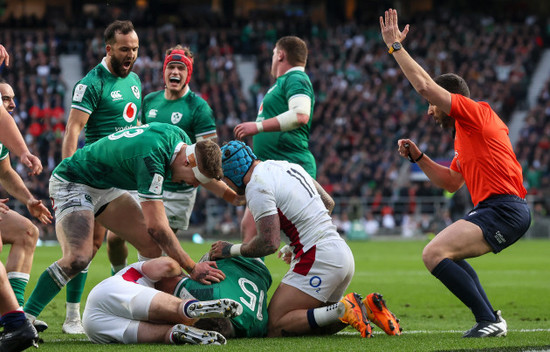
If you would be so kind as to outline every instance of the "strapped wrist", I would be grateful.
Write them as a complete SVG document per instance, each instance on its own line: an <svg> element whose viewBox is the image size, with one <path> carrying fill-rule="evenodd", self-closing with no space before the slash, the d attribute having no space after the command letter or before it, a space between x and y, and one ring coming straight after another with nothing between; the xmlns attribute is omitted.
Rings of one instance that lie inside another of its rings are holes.
<svg viewBox="0 0 550 352"><path fill-rule="evenodd" d="M258 133L260 133L264 131L263 122L264 121L258 121L260 122L256 122L256 126L257 126Z"/></svg>
<svg viewBox="0 0 550 352"><path fill-rule="evenodd" d="M242 244L235 244L230 247L230 253L231 257L241 256L241 248Z"/></svg>

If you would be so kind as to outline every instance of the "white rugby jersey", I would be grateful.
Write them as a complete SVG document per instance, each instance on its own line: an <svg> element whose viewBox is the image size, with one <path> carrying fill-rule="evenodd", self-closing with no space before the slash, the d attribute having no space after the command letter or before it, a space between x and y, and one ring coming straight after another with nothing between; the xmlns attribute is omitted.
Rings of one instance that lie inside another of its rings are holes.
<svg viewBox="0 0 550 352"><path fill-rule="evenodd" d="M145 275L142 271L142 266L145 261L140 261L127 266L116 273L116 276L121 276L124 280L136 283L137 284L153 288L155 288L155 282L158 282L152 280Z"/></svg>
<svg viewBox="0 0 550 352"><path fill-rule="evenodd" d="M250 181L246 186L246 194L247 204L256 222L266 216L277 214L279 215L281 229L288 239L286 242L292 247L296 258L300 257L302 253L306 252L317 243L326 240L342 240L315 186L311 177L300 165L282 161L267 160L258 164L253 171Z"/></svg>

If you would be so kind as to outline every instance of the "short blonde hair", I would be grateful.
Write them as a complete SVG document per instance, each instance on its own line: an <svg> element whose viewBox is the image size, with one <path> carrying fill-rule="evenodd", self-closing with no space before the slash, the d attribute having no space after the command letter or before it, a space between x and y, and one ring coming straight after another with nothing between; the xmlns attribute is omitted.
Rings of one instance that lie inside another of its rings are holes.
<svg viewBox="0 0 550 352"><path fill-rule="evenodd" d="M219 180L223 179L222 160L221 151L219 146L216 143L209 139L198 141L195 145L197 164L200 170L205 176Z"/></svg>

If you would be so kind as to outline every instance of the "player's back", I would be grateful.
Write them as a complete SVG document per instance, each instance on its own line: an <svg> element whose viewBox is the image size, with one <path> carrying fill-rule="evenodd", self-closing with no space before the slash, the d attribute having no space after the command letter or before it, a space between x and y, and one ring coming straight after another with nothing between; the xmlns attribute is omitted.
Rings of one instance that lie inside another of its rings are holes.
<svg viewBox="0 0 550 352"><path fill-rule="evenodd" d="M299 165L283 161L268 160L257 165L246 188L246 196L249 207L256 221L264 216L278 214L280 222L281 230L287 235L290 245L301 247L296 252L306 251L320 241L332 239L341 239L316 188L313 180L305 170Z"/></svg>
<svg viewBox="0 0 550 352"><path fill-rule="evenodd" d="M219 269L226 273L226 279L218 283L207 285L184 277L176 287L175 295L181 298L183 287L198 300L207 300L225 298L234 299L243 305L243 312L239 317L231 318L237 337L261 337L266 335L268 318L267 311L267 294L272 282L271 274L261 259L255 258L236 257L216 260Z"/></svg>

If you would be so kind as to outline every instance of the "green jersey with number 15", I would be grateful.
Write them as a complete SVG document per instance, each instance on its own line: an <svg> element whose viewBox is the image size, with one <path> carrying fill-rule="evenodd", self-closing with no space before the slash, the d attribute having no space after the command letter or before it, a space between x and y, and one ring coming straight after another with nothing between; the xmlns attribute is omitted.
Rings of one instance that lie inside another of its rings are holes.
<svg viewBox="0 0 550 352"><path fill-rule="evenodd" d="M207 300L229 298L241 303L243 307L243 313L237 317L231 319L237 337L264 337L267 333L268 314L267 309L267 293L273 280L270 273L263 261L257 258L234 257L216 260L217 267L225 273L226 277L222 282L206 285L188 278L183 278L176 287L174 294L180 298L183 287L198 300Z"/></svg>
<svg viewBox="0 0 550 352"><path fill-rule="evenodd" d="M53 171L53 177L63 180L87 185L94 188L105 189L113 187L128 190L137 190L140 197L148 199L162 199L163 181L171 176L170 166L183 144L191 144L190 140L186 133L177 127L159 123L152 123L147 125L138 126L114 133L76 151L74 155L63 160Z"/></svg>

